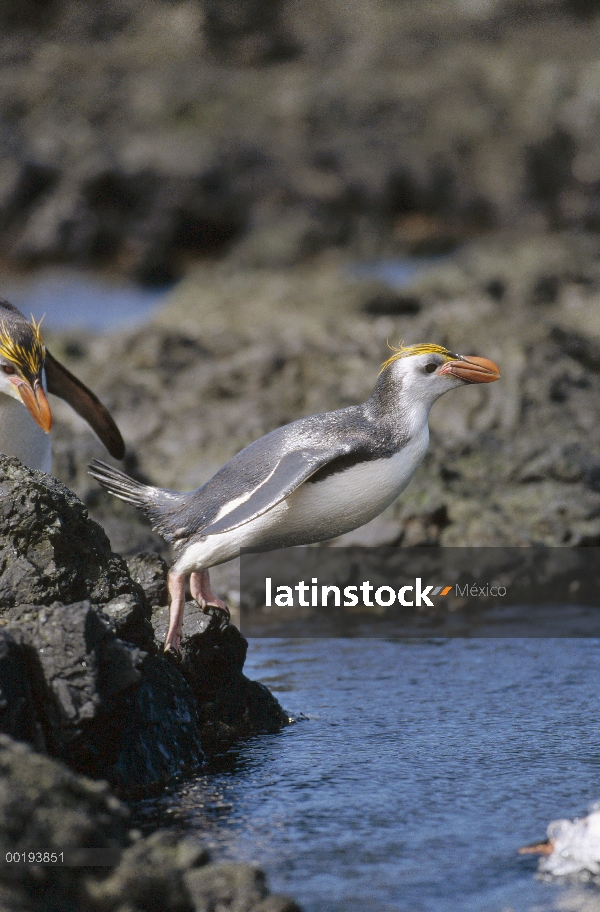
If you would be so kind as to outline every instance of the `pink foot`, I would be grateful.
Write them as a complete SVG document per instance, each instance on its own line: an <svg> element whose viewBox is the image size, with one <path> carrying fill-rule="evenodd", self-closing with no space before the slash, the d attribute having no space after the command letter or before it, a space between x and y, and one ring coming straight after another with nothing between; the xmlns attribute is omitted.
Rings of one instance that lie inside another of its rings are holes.
<svg viewBox="0 0 600 912"><path fill-rule="evenodd" d="M164 651L179 654L185 602L185 584L186 578L185 574L176 574L171 570L168 575L168 586L170 598L169 626L164 646Z"/></svg>

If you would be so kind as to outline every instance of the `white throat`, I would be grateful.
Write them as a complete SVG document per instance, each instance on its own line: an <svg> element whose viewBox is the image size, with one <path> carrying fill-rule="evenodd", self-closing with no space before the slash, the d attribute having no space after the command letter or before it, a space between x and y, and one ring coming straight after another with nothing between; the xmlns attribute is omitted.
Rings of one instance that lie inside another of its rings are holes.
<svg viewBox="0 0 600 912"><path fill-rule="evenodd" d="M15 399L0 393L0 453L10 456L16 456L22 463L30 468L50 473L52 460L50 435L46 434L35 422L23 404Z"/></svg>

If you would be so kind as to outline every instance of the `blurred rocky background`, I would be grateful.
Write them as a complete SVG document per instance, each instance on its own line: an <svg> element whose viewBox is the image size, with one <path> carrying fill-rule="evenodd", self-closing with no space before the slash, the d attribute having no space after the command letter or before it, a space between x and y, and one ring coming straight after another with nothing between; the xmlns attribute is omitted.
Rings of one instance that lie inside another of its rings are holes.
<svg viewBox="0 0 600 912"><path fill-rule="evenodd" d="M47 267L75 276L82 290L80 312L59 323L50 306L39 309L25 297L14 302L38 318L48 309L44 332L49 349L98 393L115 415L127 444L125 468L141 480L184 490L198 486L243 446L286 421L364 400L371 392L389 344L435 341L461 353L493 357L504 375L499 383L453 392L434 405L430 453L401 499L376 520L337 542L364 545L600 545L600 2L598 0L4 0L0 3L0 295L6 296L16 274L43 283ZM222 639L188 606L181 668L167 663L158 653L165 623L165 562L169 552L137 512L101 491L85 468L92 457L107 458L89 429L63 402L53 399L54 471L107 531L110 544L77 499L54 482L2 461L5 525L1 527L0 852L62 845L116 845L120 859L100 882L87 875L66 880L35 870L18 879L0 869L0 899L4 909L181 910L224 908L293 912L295 903L269 895L260 872L208 864L206 856L159 833L145 838L129 830L124 809L104 788L78 775L107 777L125 795L131 784L161 786L254 731L276 731L288 717L258 683L243 677L245 643L231 627ZM143 322L124 328L104 320L105 332L91 332L89 315L109 311L93 277L164 290L164 303ZM239 598L236 563L215 569L213 583L234 609ZM8 735L49 753L42 758ZM76 551L94 554L94 561L75 561Z"/></svg>
<svg viewBox="0 0 600 912"><path fill-rule="evenodd" d="M600 224L600 25L596 0L312 0L103 0L91 5L69 0L5 0L0 8L0 257L14 265L58 261L115 268L153 284L182 275L191 259L233 251L249 265L288 265L332 247L360 257L411 251L438 251L494 228L597 230Z"/></svg>
<svg viewBox="0 0 600 912"><path fill-rule="evenodd" d="M332 0L299 4L286 0L104 0L91 6L65 0L7 0L0 8L0 266L30 271L51 264L125 277L146 286L170 288L163 306L142 326L97 335L83 329L86 308L102 308L101 298L82 300L82 324L46 335L50 348L111 407L129 447L125 467L143 480L180 489L198 486L241 447L281 423L367 398L390 343L430 340L497 360L504 375L500 383L447 396L433 408L431 452L404 496L379 519L343 540L350 544L599 544L600 540L600 140L600 4L590 0ZM55 402L55 471L104 525L116 551L167 550L131 508L109 498L85 475L88 459L105 454L87 429L63 403ZM236 567L217 572L221 591L236 603Z"/></svg>

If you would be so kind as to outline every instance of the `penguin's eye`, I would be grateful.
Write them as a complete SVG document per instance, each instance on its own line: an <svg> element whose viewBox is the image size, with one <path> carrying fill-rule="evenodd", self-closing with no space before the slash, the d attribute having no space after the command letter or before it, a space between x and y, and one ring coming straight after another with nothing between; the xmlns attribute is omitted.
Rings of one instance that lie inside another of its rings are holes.
<svg viewBox="0 0 600 912"><path fill-rule="evenodd" d="M16 372L15 368L9 365L2 365L2 369L4 373L10 375L14 375Z"/></svg>
<svg viewBox="0 0 600 912"><path fill-rule="evenodd" d="M430 374L436 371L438 365L434 363L430 363L425 366L425 371Z"/></svg>

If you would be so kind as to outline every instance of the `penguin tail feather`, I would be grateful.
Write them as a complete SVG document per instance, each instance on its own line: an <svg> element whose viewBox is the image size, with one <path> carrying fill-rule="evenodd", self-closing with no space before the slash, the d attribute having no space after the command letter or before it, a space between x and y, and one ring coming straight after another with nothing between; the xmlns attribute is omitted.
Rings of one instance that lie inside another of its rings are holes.
<svg viewBox="0 0 600 912"><path fill-rule="evenodd" d="M179 518L181 509L185 507L188 496L181 492L172 491L144 484L135 480L122 471L99 460L93 460L88 469L89 474L97 480L105 489L118 498L137 507L148 517L154 530L158 532L168 541L174 541L181 530L182 522Z"/></svg>
<svg viewBox="0 0 600 912"><path fill-rule="evenodd" d="M133 479L123 472L99 460L94 460L88 468L89 474L93 477L107 490L112 494L122 500L132 504L141 509L147 508L152 502L151 492L152 488Z"/></svg>

